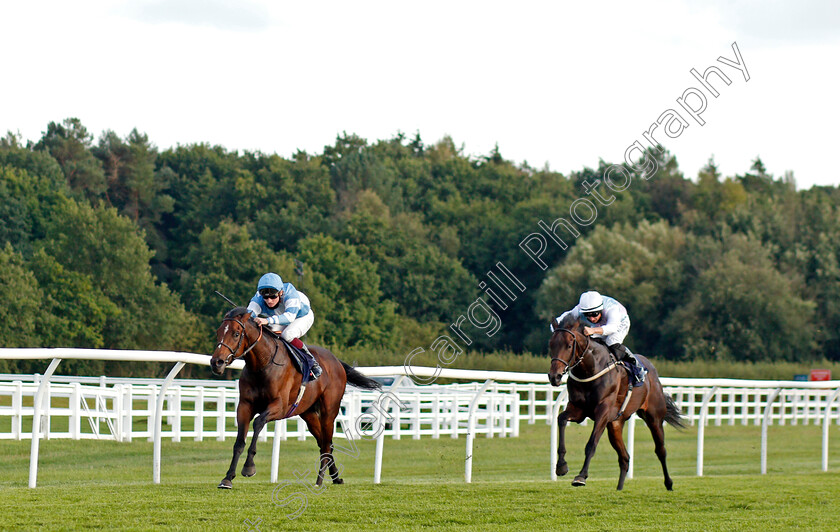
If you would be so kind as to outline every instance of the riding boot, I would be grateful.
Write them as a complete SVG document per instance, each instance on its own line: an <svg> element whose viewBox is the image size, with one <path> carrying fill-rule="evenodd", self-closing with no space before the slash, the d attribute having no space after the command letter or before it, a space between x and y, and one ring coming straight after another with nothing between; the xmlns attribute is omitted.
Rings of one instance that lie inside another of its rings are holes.
<svg viewBox="0 0 840 532"><path fill-rule="evenodd" d="M638 387L643 385L645 376L647 372L646 368L639 362L635 355L628 351L620 342L609 346L610 351L615 355L618 360L623 360L629 363L631 370L631 383L633 387Z"/></svg>
<svg viewBox="0 0 840 532"><path fill-rule="evenodd" d="M316 358L312 354L309 350L307 346L304 344L303 350L308 354L311 359L312 366L311 369L312 376L312 380L316 380L322 373L322 369L319 364Z"/></svg>
<svg viewBox="0 0 840 532"><path fill-rule="evenodd" d="M291 343L296 347L302 350L309 356L311 365L311 369L312 381L316 380L322 373L322 369L319 364L316 358L311 353L306 345L299 338L295 338Z"/></svg>

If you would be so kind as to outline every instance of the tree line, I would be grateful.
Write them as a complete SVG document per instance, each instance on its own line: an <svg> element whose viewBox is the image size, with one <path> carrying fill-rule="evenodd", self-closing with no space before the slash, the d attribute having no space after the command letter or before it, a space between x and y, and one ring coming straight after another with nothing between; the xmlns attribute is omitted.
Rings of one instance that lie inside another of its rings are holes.
<svg viewBox="0 0 840 532"><path fill-rule="evenodd" d="M762 361L840 360L840 192L836 186L797 191L792 175L772 176L757 157L745 173L723 177L712 160L693 178L687 178L666 149L648 149L658 168L649 179L636 179L565 248L550 246L541 257L549 266L545 271L518 246L538 225L568 215L570 206L611 164L564 174L506 160L496 148L486 157L469 157L448 137L428 146L417 134L372 142L344 133L317 155L299 151L289 158L195 143L159 150L147 136L135 130L124 136L106 130L96 139L77 118L50 123L38 141L25 141L10 132L0 142L0 345L6 347L75 347L212 352L216 329L229 306L214 291L246 305L261 274L273 270L309 294L317 318L308 340L337 348L364 347L404 352L428 345L479 297L494 307L503 325L494 336L478 335L471 350L545 353L550 318L573 306L582 290L596 289L625 303L633 323L627 343L634 351L672 360L704 359ZM482 290L484 275L501 261L527 289L502 309ZM84 373L102 371L103 363L65 360L60 369ZM41 363L0 361L0 371L41 371ZM118 372L157 371L119 367Z"/></svg>

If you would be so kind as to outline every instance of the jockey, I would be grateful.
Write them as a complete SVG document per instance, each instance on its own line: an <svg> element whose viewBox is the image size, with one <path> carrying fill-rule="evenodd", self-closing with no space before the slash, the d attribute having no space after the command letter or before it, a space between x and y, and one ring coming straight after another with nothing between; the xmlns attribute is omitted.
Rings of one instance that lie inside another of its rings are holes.
<svg viewBox="0 0 840 532"><path fill-rule="evenodd" d="M573 313L587 324L584 328L584 334L602 340L617 359L629 362L632 374L631 382L634 387L643 385L645 375L647 371L636 358L622 343L629 331L630 325L629 316L624 306L616 300L607 296L603 296L596 291L587 291L581 295L578 305L557 318L558 322L565 318L568 314Z"/></svg>
<svg viewBox="0 0 840 532"><path fill-rule="evenodd" d="M257 291L247 307L258 326L268 325L271 330L280 333L282 338L308 355L311 360L313 380L317 379L321 374L322 370L317 361L306 346L300 339L311 327L314 322L314 315L310 307L310 302L307 296L298 290L290 283L284 283L279 275L272 273L267 273L259 279ZM257 317L262 314L267 315L267 318Z"/></svg>

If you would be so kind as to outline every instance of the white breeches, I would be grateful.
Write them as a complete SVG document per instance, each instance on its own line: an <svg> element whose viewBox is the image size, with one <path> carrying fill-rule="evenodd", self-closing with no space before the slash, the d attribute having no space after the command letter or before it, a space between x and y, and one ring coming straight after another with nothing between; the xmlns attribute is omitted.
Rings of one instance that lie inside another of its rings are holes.
<svg viewBox="0 0 840 532"><path fill-rule="evenodd" d="M296 319L287 325L275 325L271 326L271 330L281 334L281 337L287 341L302 337L312 326L314 322L314 312L310 310L311 311L304 316Z"/></svg>
<svg viewBox="0 0 840 532"><path fill-rule="evenodd" d="M608 346L611 346L618 343L622 343L629 332L630 324L629 316L624 316L619 323L619 329L615 333L608 335L593 335L594 337L603 339Z"/></svg>

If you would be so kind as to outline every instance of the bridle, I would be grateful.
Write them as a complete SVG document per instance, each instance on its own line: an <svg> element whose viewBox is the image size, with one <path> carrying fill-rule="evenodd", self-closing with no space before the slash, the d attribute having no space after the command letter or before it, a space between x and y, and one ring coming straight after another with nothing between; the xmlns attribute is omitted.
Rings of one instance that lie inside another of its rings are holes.
<svg viewBox="0 0 840 532"><path fill-rule="evenodd" d="M231 353L225 358L225 365L228 366L235 360L243 357L249 352L258 344L262 337L263 332L263 328L260 326L260 334L256 341L251 344L241 355L237 357L236 354L239 350L242 344L243 339L245 336L245 326L238 318L224 318L222 323L229 321L237 323L241 328L241 334L235 349L222 342L217 343L217 347L226 347Z"/></svg>
<svg viewBox="0 0 840 532"><path fill-rule="evenodd" d="M587 336L587 344L585 348L580 350L580 355L578 356L578 347L577 335L569 329L563 328L557 328L554 332L567 332L572 335L573 341L572 355L569 359L573 362L571 364L565 360L557 357L552 357L551 361L557 361L562 362L566 366L561 375L568 373L571 375L570 371L582 362L588 349L589 349L591 340L589 336Z"/></svg>

